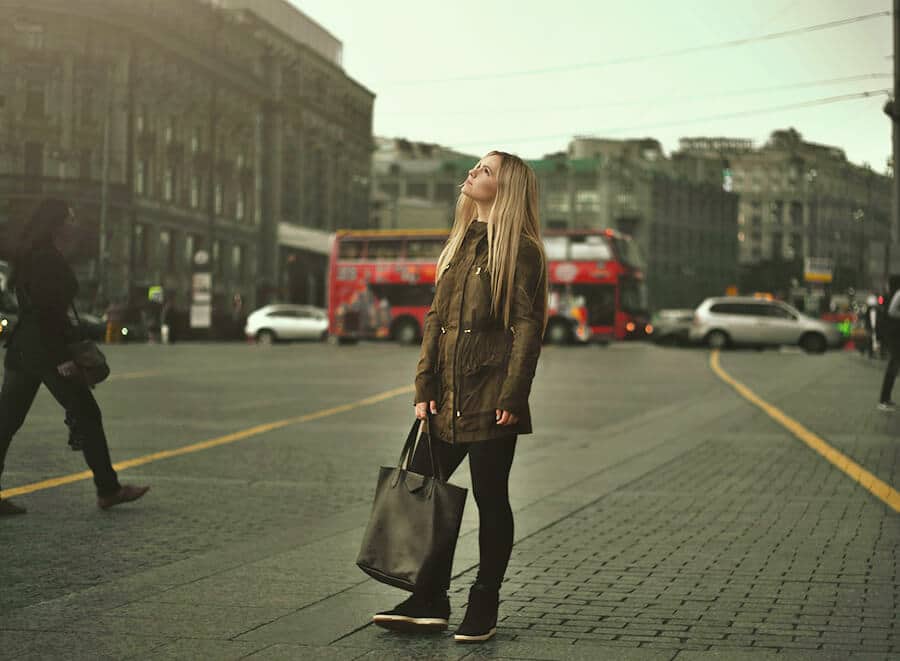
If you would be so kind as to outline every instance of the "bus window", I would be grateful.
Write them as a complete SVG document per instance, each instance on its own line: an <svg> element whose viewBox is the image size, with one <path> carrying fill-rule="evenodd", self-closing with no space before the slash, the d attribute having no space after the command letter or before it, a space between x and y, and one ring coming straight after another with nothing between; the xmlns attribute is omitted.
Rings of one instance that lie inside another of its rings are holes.
<svg viewBox="0 0 900 661"><path fill-rule="evenodd" d="M547 260L557 260L561 261L567 259L567 246L570 238L564 236L553 236L549 237L544 237L544 246Z"/></svg>
<svg viewBox="0 0 900 661"><path fill-rule="evenodd" d="M571 236L571 260L599 261L608 261L612 259L612 254L606 237L599 235L589 235L585 236Z"/></svg>
<svg viewBox="0 0 900 661"><path fill-rule="evenodd" d="M338 256L340 260L358 260L362 258L363 249L364 245L364 241L357 239L341 239L339 245L339 254Z"/></svg>
<svg viewBox="0 0 900 661"><path fill-rule="evenodd" d="M440 254L445 244L445 240L441 238L418 238L407 240L407 250L406 257L410 260L429 260L436 261Z"/></svg>
<svg viewBox="0 0 900 661"><path fill-rule="evenodd" d="M638 247L632 239L628 239L614 238L615 247L618 254L619 261L626 265L639 269L644 269L644 264L643 257Z"/></svg>
<svg viewBox="0 0 900 661"><path fill-rule="evenodd" d="M368 245L367 260L398 260L402 258L403 240L370 240Z"/></svg>
<svg viewBox="0 0 900 661"><path fill-rule="evenodd" d="M646 284L642 281L631 277L623 277L620 281L621 290L620 293L620 305L623 311L631 313L642 312L646 312L649 308Z"/></svg>

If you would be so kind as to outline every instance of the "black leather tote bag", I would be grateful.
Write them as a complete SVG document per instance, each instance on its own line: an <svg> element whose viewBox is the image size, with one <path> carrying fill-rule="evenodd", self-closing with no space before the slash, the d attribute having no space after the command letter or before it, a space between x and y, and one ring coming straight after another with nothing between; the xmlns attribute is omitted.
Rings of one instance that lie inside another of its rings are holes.
<svg viewBox="0 0 900 661"><path fill-rule="evenodd" d="M415 421L402 450L397 467L381 467L379 473L370 519L362 541L357 564L365 573L380 582L413 592L418 586L431 584L438 577L449 576L458 536L468 490L449 483L442 479L440 466L436 465L434 451L431 440L426 421ZM419 431L418 443L427 443L432 467L432 477L408 471L406 467L412 457Z"/></svg>

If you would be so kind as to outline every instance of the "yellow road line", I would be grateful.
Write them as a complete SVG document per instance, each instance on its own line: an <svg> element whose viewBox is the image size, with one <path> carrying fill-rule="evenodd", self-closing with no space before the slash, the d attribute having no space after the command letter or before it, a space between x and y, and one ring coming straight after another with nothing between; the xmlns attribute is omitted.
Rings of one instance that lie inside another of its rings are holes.
<svg viewBox="0 0 900 661"><path fill-rule="evenodd" d="M720 355L718 350L714 350L710 357L710 367L720 378L734 388L740 395L759 408L817 453L895 511L900 513L900 493L890 485L884 482L783 412L762 399L746 386L726 373L720 365Z"/></svg>
<svg viewBox="0 0 900 661"><path fill-rule="evenodd" d="M161 375L163 373L159 370L146 370L141 371L117 373L113 372L109 377L108 381L119 380L131 380Z"/></svg>
<svg viewBox="0 0 900 661"><path fill-rule="evenodd" d="M302 415L259 425L222 436L173 449L154 453L116 463L112 466L118 471L170 458L194 453L232 443L292 425L311 421L335 415L380 402L404 394L414 392L414 386L407 386L382 392L354 402ZM0 492L0 498L7 498L52 488L92 478L92 474L89 470L8 489Z"/></svg>

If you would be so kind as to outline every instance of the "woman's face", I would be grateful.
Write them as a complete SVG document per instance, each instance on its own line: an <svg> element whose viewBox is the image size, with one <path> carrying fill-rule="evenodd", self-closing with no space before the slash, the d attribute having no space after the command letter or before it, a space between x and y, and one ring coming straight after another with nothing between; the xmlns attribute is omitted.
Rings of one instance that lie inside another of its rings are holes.
<svg viewBox="0 0 900 661"><path fill-rule="evenodd" d="M502 156L495 154L491 154L483 158L470 170L462 188L462 193L476 202L485 203L491 203L496 198L498 183L497 177L502 161Z"/></svg>

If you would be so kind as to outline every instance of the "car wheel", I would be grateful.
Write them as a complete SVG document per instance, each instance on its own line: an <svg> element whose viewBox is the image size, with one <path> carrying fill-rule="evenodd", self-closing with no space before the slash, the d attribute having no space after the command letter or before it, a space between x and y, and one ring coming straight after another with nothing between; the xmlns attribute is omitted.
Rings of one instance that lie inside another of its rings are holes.
<svg viewBox="0 0 900 661"><path fill-rule="evenodd" d="M329 334L327 330L323 330L319 337L319 341L327 341L329 338Z"/></svg>
<svg viewBox="0 0 900 661"><path fill-rule="evenodd" d="M547 342L556 345L567 345L572 343L573 339L572 331L569 325L562 321L554 321L549 324L546 333Z"/></svg>
<svg viewBox="0 0 900 661"><path fill-rule="evenodd" d="M707 334L705 342L710 349L723 349L729 346L730 342L730 338L724 331L718 330L713 330Z"/></svg>
<svg viewBox="0 0 900 661"><path fill-rule="evenodd" d="M258 331L256 335L256 340L258 344L265 345L271 345L275 342L276 338L275 333L268 329L263 329Z"/></svg>
<svg viewBox="0 0 900 661"><path fill-rule="evenodd" d="M827 346L827 341L823 335L816 333L810 333L803 336L800 341L800 346L806 353L817 354L825 353Z"/></svg>
<svg viewBox="0 0 900 661"><path fill-rule="evenodd" d="M414 321L408 320L400 322L394 327L393 336L395 340L401 344L408 345L412 345L418 340L419 332L418 326Z"/></svg>

